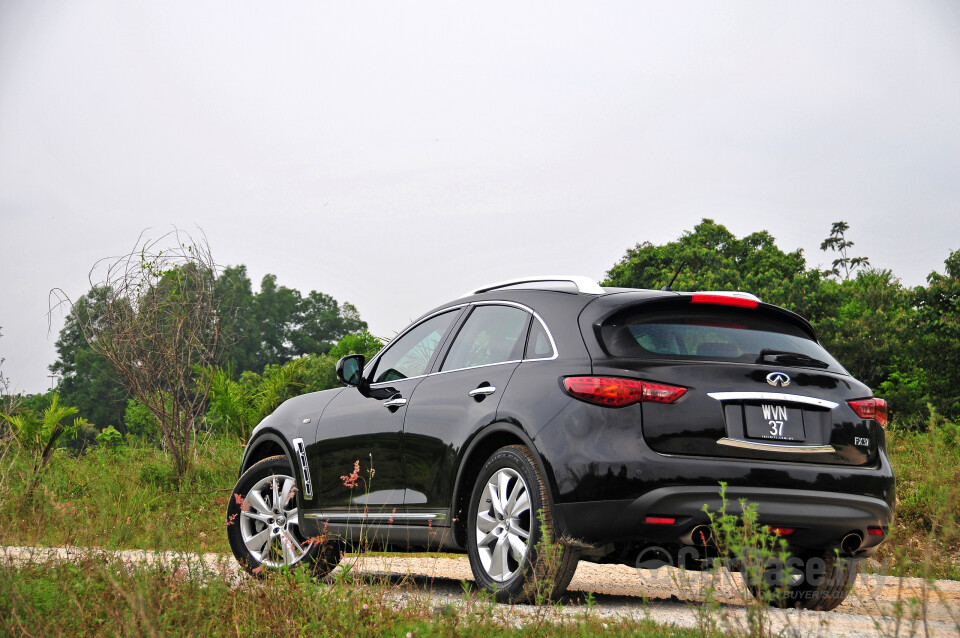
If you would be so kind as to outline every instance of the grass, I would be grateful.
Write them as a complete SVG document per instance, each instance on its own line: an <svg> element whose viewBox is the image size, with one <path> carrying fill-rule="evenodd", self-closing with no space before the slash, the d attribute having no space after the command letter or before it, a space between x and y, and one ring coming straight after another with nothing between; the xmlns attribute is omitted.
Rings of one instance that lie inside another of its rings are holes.
<svg viewBox="0 0 960 638"><path fill-rule="evenodd" d="M170 456L151 446L124 446L114 450L96 448L76 457L59 450L30 502L22 492L32 467L22 458L13 458L5 474L7 493L0 496L0 543L8 545L85 546L113 549L146 549L229 553L229 547L223 530L227 499L236 480L243 449L236 441L223 438L211 438L200 443L196 461L185 481L178 485L175 481Z"/></svg>
<svg viewBox="0 0 960 638"><path fill-rule="evenodd" d="M372 586L348 575L326 584L316 583L302 569L274 574L263 580L247 581L243 586L232 587L221 579L202 580L186 578L172 571L144 568L133 569L91 560L76 564L27 565L19 569L0 567L0 635L173 635L196 636L255 635L412 636L527 636L548 635L579 636L610 635L684 638L703 635L696 630L662 626L647 620L606 620L587 613L551 624L515 626L497 613L495 606L483 598L470 597L459 607L438 606L427 597L410 596L402 603L395 594L404 585Z"/></svg>
<svg viewBox="0 0 960 638"><path fill-rule="evenodd" d="M144 568L130 569L89 560L76 564L0 566L0 635L29 633L35 635L118 634L257 635L281 632L371 635L533 635L538 634L593 635L601 631L618 635L686 636L695 633L645 622L601 620L590 616L514 627L492 612L493 606L468 593L466 607L454 613L437 612L426 597L401 606L392 600L403 585L390 580L378 583L342 577L331 584L314 583L302 570L232 587L220 578L202 582L160 569ZM243 450L239 443L222 437L201 440L193 469L181 485L174 481L171 460L160 449L141 445L124 446L116 450L92 449L76 457L59 450L31 501L23 492L32 466L8 447L0 451L0 544L230 553L224 530L224 512ZM886 544L876 557L887 574L960 579L960 427L934 418L926 432L902 431L893 426L888 434L888 451L898 479L897 519ZM712 636L715 624L700 626Z"/></svg>
<svg viewBox="0 0 960 638"><path fill-rule="evenodd" d="M894 574L960 580L960 426L933 416L926 432L891 429L887 435L888 452L897 478L895 524L886 542L875 557L881 565L892 565Z"/></svg>
<svg viewBox="0 0 960 638"><path fill-rule="evenodd" d="M242 454L242 446L233 439L213 437L201 441L194 466L182 485L175 484L170 457L151 445L123 446L116 450L92 449L77 457L58 450L31 503L25 502L23 491L31 468L26 460L9 451L0 457L0 544L56 546L70 545L120 549L142 549L229 553L222 520ZM898 575L960 579L960 426L934 418L927 432L900 430L893 426L887 435L888 450L897 478L896 524L875 560Z"/></svg>

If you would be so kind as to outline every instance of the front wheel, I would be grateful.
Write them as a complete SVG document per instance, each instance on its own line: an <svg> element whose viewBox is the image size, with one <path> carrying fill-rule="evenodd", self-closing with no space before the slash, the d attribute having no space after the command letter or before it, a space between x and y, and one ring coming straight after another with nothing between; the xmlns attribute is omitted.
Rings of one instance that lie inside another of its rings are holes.
<svg viewBox="0 0 960 638"><path fill-rule="evenodd" d="M545 483L530 450L523 446L516 445L501 448L486 462L480 472L471 497L468 518L468 555L476 583L493 594L497 602L539 602L556 599L563 595L576 569L578 559L575 551L559 543L556 537Z"/></svg>
<svg viewBox="0 0 960 638"><path fill-rule="evenodd" d="M251 574L262 575L266 569L274 569L284 566L292 567L307 563L318 576L324 576L337 565L342 555L342 545L323 538L307 538L301 528L296 496L296 481L287 456L279 455L264 459L251 466L239 479L230 498L227 511L227 535L232 550L239 563Z"/></svg>

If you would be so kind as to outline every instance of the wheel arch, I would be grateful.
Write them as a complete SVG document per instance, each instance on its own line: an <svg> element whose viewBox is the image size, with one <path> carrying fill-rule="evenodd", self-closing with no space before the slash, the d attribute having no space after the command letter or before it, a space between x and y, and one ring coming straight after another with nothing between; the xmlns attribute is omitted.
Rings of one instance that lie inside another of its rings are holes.
<svg viewBox="0 0 960 638"><path fill-rule="evenodd" d="M563 524L557 518L557 510L553 506L553 492L548 468L531 438L517 425L501 422L486 427L470 442L459 466L454 488L454 494L450 517L453 539L461 549L466 548L467 532L467 508L475 479L484 463L499 449L511 445L523 445L530 450L540 471L547 480L547 491L548 499L555 521L562 530Z"/></svg>
<svg viewBox="0 0 960 638"><path fill-rule="evenodd" d="M303 482L295 462L290 446L280 434L271 430L264 430L248 443L242 459L239 475L241 475L254 464L266 458L281 454L286 456L297 479L298 484Z"/></svg>

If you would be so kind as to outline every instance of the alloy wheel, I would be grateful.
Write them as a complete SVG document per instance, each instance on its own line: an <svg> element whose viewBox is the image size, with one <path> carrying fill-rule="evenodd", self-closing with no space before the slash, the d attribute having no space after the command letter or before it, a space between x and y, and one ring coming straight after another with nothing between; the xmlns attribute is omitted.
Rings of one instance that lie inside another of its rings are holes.
<svg viewBox="0 0 960 638"><path fill-rule="evenodd" d="M503 468L498 470L489 478L485 487L485 497L480 499L475 530L479 558L483 568L491 579L500 582L508 581L520 570L528 552L532 526L530 494L527 484L518 472L510 468Z"/></svg>
<svg viewBox="0 0 960 638"><path fill-rule="evenodd" d="M259 480L245 495L240 514L240 528L242 541L253 558L263 565L273 568L284 565L291 566L303 559L313 543L304 539L300 531L298 510L295 495L295 480L291 475L271 474Z"/></svg>

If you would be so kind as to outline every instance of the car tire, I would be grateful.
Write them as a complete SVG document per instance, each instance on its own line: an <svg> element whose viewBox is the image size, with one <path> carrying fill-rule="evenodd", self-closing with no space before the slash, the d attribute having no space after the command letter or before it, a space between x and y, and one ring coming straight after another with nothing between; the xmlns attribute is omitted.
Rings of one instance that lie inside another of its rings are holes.
<svg viewBox="0 0 960 638"><path fill-rule="evenodd" d="M288 458L282 454L261 460L254 464L240 477L231 495L227 510L226 524L229 543L236 559L247 572L261 577L269 570L306 565L319 577L325 576L338 564L343 552L342 544L337 541L320 537L307 538L301 530L296 495L296 479Z"/></svg>
<svg viewBox="0 0 960 638"><path fill-rule="evenodd" d="M530 450L525 446L514 445L500 449L487 460L480 471L470 499L468 514L467 541L469 561L477 585L492 594L497 602L536 603L556 599L563 595L576 570L578 556L575 550L560 543L556 535L546 484Z"/></svg>
<svg viewBox="0 0 960 638"><path fill-rule="evenodd" d="M765 575L767 586L763 589L752 583L750 589L754 597L763 600L772 606L783 608L795 608L818 611L831 611L842 603L850 592L856 577L856 561L839 556L835 551L826 550L807 555L802 562L802 567L786 574L781 566L769 568Z"/></svg>

